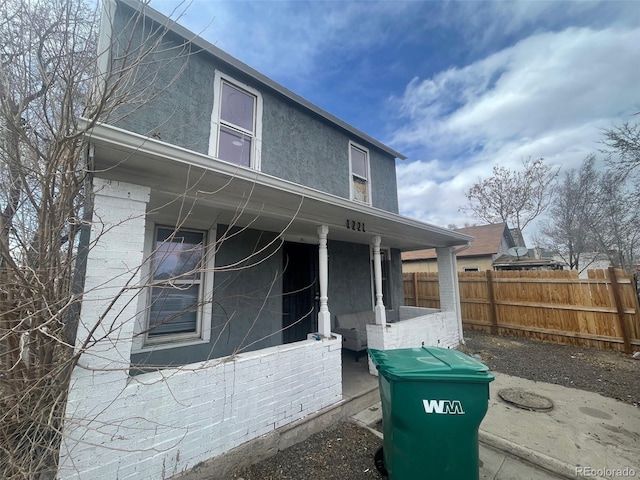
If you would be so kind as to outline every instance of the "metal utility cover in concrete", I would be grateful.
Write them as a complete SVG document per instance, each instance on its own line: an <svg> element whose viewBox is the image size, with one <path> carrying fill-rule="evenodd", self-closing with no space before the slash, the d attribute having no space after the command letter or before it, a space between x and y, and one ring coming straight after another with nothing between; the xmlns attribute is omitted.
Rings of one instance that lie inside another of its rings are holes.
<svg viewBox="0 0 640 480"><path fill-rule="evenodd" d="M515 406L526 410L537 411L548 411L554 408L553 402L549 398L524 390L517 388L510 388L506 389L503 389L498 392L498 396L504 401Z"/></svg>

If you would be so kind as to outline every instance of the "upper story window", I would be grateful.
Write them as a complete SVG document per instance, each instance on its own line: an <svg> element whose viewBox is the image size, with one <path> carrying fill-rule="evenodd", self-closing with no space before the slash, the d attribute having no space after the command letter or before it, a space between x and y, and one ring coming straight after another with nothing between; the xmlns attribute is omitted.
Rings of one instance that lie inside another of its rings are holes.
<svg viewBox="0 0 640 480"><path fill-rule="evenodd" d="M256 97L231 85L226 82L222 82L219 134L218 145L218 158L234 163L249 167L251 163L252 146L255 135L255 111Z"/></svg>
<svg viewBox="0 0 640 480"><path fill-rule="evenodd" d="M367 204L371 204L370 182L370 174L369 153L366 148L350 143L349 147L350 149L349 155L350 165L350 193L351 199L362 202Z"/></svg>
<svg viewBox="0 0 640 480"><path fill-rule="evenodd" d="M257 91L230 78L216 71L215 79L214 106L212 116L212 129L210 139L209 151L210 155L225 161L251 168L260 170L262 99Z"/></svg>

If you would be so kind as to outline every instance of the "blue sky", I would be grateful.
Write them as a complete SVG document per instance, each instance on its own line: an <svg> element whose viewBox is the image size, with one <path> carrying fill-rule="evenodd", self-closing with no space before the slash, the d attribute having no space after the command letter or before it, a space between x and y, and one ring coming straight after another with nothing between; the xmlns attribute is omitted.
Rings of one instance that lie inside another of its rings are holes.
<svg viewBox="0 0 640 480"><path fill-rule="evenodd" d="M480 179L489 176L495 164L517 169L524 157L544 157L548 163L567 169L577 166L587 154L598 151L601 130L623 122L640 109L640 2L480 1L409 1L314 1L193 1L179 22L237 58L347 122L409 156L396 164L401 213L439 226L475 221L457 210L467 202L463 192ZM172 0L153 0L150 5L168 15L177 3ZM525 232L531 238L535 225Z"/></svg>

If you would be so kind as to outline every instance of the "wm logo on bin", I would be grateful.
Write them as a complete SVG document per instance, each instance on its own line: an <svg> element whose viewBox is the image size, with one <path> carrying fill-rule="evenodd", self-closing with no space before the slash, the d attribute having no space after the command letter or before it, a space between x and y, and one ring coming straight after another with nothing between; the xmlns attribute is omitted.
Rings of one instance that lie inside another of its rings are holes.
<svg viewBox="0 0 640 480"><path fill-rule="evenodd" d="M461 402L458 400L423 400L424 409L427 414L431 414L433 413L438 414L465 415Z"/></svg>

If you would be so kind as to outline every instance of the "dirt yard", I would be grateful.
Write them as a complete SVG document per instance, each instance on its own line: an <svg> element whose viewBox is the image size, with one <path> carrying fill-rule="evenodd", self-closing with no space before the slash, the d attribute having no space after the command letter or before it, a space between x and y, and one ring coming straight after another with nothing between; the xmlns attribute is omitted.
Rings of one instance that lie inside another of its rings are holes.
<svg viewBox="0 0 640 480"><path fill-rule="evenodd" d="M496 337L472 331L465 332L466 345L460 349L470 355L477 357L494 371L524 378L596 392L640 407L640 361L620 353L567 346L507 337ZM249 480L303 479L324 480L358 480L381 479L374 465L373 456L383 442L368 430L351 423L343 423L312 436L307 440L247 469L235 472L230 478Z"/></svg>
<svg viewBox="0 0 640 480"><path fill-rule="evenodd" d="M476 356L492 370L510 375L533 380L561 385L595 392L640 407L640 360L631 358L632 356L616 352L570 346L510 337L499 337L472 331L465 331L466 345L460 349L469 355Z"/></svg>
<svg viewBox="0 0 640 480"><path fill-rule="evenodd" d="M303 442L280 452L275 456L234 474L231 478L238 480L303 480L307 479L320 480L367 480L384 478L377 471L374 464L374 454L382 445L382 440L368 430L353 423L345 422L313 435Z"/></svg>

